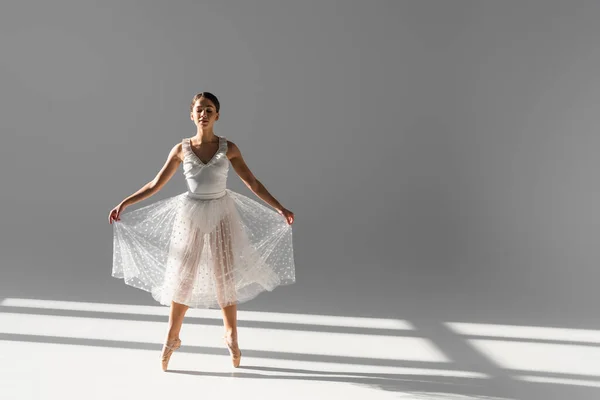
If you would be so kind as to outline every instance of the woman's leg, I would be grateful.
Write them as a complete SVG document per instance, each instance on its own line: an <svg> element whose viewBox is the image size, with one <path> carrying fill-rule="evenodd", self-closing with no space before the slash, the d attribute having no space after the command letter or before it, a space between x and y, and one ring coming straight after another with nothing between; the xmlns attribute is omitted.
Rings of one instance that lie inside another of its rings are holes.
<svg viewBox="0 0 600 400"><path fill-rule="evenodd" d="M213 245L213 253L215 257L214 271L217 291L217 298L222 310L225 333L225 341L231 354L234 367L238 367L241 359L241 354L237 342L237 311L236 296L233 266L234 259L232 248L232 231L229 219L225 218L220 222Z"/></svg>
<svg viewBox="0 0 600 400"><path fill-rule="evenodd" d="M216 237L211 241L213 245L213 253L215 257L214 274L216 284L217 298L222 310L225 332L229 336L237 334L237 313L234 274L232 266L233 262L232 240L230 223L226 217L220 223L216 233Z"/></svg>
<svg viewBox="0 0 600 400"><path fill-rule="evenodd" d="M171 304L169 317L168 328L167 341L172 341L178 339L184 318L186 312L189 307L183 304L172 302Z"/></svg>
<svg viewBox="0 0 600 400"><path fill-rule="evenodd" d="M169 328L166 341L163 346L161 358L162 371L167 371L169 362L172 353L180 347L181 343L179 335L185 313L189 307L182 304L172 302L170 307L169 324Z"/></svg>
<svg viewBox="0 0 600 400"><path fill-rule="evenodd" d="M187 242L183 248L183 252L177 256L180 260L180 266L178 270L173 272L177 275L176 281L177 289L173 293L170 310L167 336L163 348L161 358L163 372L167 370L169 361L172 353L180 347L181 343L179 337L185 314L189 307L178 301L186 301L190 299L198 269L198 264L201 252L204 244L202 234L196 231L188 232Z"/></svg>
<svg viewBox="0 0 600 400"><path fill-rule="evenodd" d="M237 305L233 304L222 308L223 319L226 335L225 333L224 339L230 353L232 359L232 363L235 368L239 367L241 360L242 353L238 346L237 335Z"/></svg>
<svg viewBox="0 0 600 400"><path fill-rule="evenodd" d="M180 301L186 301L191 298L196 276L198 273L199 263L204 244L203 233L197 232L190 232L187 241L184 252L181 258L181 267L179 273L179 281L177 290L174 293L174 298ZM172 300L171 304L169 318L169 327L167 336L167 340L172 340L179 339L179 335L185 314L189 306Z"/></svg>
<svg viewBox="0 0 600 400"><path fill-rule="evenodd" d="M237 305L233 304L222 308L222 312L224 324L225 332L226 336L231 339L236 340L237 338Z"/></svg>

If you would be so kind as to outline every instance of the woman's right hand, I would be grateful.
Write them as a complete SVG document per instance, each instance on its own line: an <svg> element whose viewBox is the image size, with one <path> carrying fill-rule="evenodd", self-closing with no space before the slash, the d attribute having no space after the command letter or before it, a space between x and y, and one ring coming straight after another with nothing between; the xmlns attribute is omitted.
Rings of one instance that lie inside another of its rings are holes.
<svg viewBox="0 0 600 400"><path fill-rule="evenodd" d="M120 216L123 211L126 207L123 203L121 203L118 205L110 211L108 219L109 219L109 223L112 224L113 221L120 221Z"/></svg>

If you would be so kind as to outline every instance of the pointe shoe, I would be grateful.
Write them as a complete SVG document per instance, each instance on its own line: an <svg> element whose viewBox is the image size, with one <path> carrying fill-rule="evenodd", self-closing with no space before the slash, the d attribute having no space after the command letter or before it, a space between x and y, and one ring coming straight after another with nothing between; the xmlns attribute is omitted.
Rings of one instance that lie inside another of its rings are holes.
<svg viewBox="0 0 600 400"><path fill-rule="evenodd" d="M181 340L179 339L174 339L176 340L168 341L164 344L161 358L162 368L163 371L166 371L168 366L169 361L171 356L174 351L180 348L181 344Z"/></svg>
<svg viewBox="0 0 600 400"><path fill-rule="evenodd" d="M232 339L234 338L230 338L226 335L225 334L224 339L225 343L227 346L230 353L232 359L232 363L235 368L238 368L240 364L241 358L242 353L238 346L237 340Z"/></svg>

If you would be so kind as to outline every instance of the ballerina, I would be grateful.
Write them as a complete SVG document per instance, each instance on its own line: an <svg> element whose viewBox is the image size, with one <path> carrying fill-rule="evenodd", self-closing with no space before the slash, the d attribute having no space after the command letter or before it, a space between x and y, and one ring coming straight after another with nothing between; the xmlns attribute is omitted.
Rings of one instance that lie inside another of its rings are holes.
<svg viewBox="0 0 600 400"><path fill-rule="evenodd" d="M171 354L181 346L180 333L186 311L190 308L221 308L225 333L223 338L231 356L233 367L239 367L241 359L237 331L237 305L253 298L265 291L272 291L275 287L295 283L295 275L291 227L295 218L294 213L282 206L248 168L237 145L214 132L214 123L219 120L220 103L212 93L204 92L195 95L190 106L190 118L197 127L196 136L184 139L172 148L165 163L154 179L126 198L110 211L108 219L113 226L113 277L123 279L126 284L149 292L160 304L170 306L168 329L161 355L162 370L167 371ZM126 208L157 193L174 175L181 163L188 191L153 203L136 210L124 212ZM273 209L225 187L230 164L248 188Z"/></svg>

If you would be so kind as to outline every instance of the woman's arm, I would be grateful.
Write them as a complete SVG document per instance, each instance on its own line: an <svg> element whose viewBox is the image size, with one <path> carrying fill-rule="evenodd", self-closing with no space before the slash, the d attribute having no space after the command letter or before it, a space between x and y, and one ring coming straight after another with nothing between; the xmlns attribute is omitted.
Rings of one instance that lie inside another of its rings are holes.
<svg viewBox="0 0 600 400"><path fill-rule="evenodd" d="M132 205L145 199L155 194L170 180L177 170L181 162L182 146L180 142L171 149L171 150L166 161L161 169L152 181L149 182L136 192L124 199L121 203L123 208Z"/></svg>
<svg viewBox="0 0 600 400"><path fill-rule="evenodd" d="M232 166L241 179L251 191L252 191L261 199L281 213L285 208L270 194L262 183L255 177L246 164L239 149L235 143L228 141L228 152L227 154Z"/></svg>

